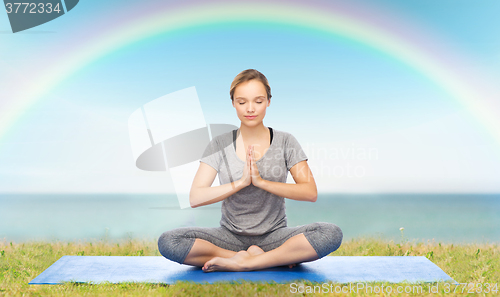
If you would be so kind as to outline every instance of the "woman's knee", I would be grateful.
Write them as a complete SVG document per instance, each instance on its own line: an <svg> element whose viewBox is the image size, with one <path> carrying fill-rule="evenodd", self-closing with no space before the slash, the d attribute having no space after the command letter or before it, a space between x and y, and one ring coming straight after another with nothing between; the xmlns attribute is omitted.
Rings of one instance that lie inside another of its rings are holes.
<svg viewBox="0 0 500 297"><path fill-rule="evenodd" d="M328 231L328 233L332 235L332 241L334 245L335 250L336 250L340 247L343 237L343 233L340 227L335 224L331 223L324 223L324 229L325 227Z"/></svg>
<svg viewBox="0 0 500 297"><path fill-rule="evenodd" d="M318 229L320 234L319 235L322 240L324 245L322 249L322 255L319 255L320 257L325 256L338 249L342 243L343 235L341 228L336 225L336 224L324 222L318 222L316 226Z"/></svg>
<svg viewBox="0 0 500 297"><path fill-rule="evenodd" d="M171 247L175 237L173 233L172 235L172 230L163 233L160 236L158 240L158 249L161 254L166 257L170 254Z"/></svg>
<svg viewBox="0 0 500 297"><path fill-rule="evenodd" d="M193 244L195 239L192 237L186 235L190 230L183 228L171 230L165 232L159 237L158 242L158 248L161 255L168 259L182 264L183 261Z"/></svg>

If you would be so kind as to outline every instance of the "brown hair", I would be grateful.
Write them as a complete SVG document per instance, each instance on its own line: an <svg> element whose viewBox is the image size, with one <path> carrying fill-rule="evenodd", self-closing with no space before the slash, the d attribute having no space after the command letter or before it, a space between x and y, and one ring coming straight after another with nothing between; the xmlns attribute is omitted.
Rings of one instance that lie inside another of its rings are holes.
<svg viewBox="0 0 500 297"><path fill-rule="evenodd" d="M259 80L264 86L266 90L268 100L270 100L272 96L271 95L271 89L267 79L262 73L254 69L248 69L241 72L236 76L231 84L230 91L230 96L232 101L234 101L234 93L237 86L242 83L254 79Z"/></svg>

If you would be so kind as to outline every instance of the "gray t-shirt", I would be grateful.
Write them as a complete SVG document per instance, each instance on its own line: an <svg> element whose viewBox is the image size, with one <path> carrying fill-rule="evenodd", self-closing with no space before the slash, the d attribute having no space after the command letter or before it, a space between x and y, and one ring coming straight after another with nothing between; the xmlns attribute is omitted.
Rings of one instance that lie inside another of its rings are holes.
<svg viewBox="0 0 500 297"><path fill-rule="evenodd" d="M221 210L222 214L220 224L235 233L245 235L261 235L287 226L284 198L270 193L251 184L223 200ZM308 159L297 140L289 133L273 129L273 137L271 145L264 155L256 163L261 177L266 180L285 183L290 168L300 161ZM235 151L233 143L233 132L229 132L213 138L205 150L200 161L212 166L218 173L220 185L239 180L242 176L245 162L238 157Z"/></svg>

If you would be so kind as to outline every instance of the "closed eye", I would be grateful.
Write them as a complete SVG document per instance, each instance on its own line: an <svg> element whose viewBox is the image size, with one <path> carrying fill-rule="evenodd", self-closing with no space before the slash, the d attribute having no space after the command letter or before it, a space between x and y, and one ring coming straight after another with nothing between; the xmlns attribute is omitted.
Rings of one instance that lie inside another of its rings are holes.
<svg viewBox="0 0 500 297"><path fill-rule="evenodd" d="M246 103L247 102L240 102L239 105L242 105ZM262 101L258 101L260 102L255 102L259 104L263 103L263 101Z"/></svg>

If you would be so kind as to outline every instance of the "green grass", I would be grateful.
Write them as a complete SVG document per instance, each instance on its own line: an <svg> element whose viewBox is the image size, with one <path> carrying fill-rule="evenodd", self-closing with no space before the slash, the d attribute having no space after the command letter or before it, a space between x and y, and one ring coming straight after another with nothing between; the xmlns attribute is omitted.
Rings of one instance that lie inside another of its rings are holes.
<svg viewBox="0 0 500 297"><path fill-rule="evenodd" d="M180 282L173 285L134 283L110 284L87 284L69 283L62 285L27 285L30 281L64 255L160 256L156 241L143 241L130 239L119 242L100 241L92 242L28 242L22 243L0 242L0 296L133 296L155 295L160 296L263 296L314 295L316 294L292 294L290 284L282 284L242 283L243 284L221 283L211 285L201 285L185 282ZM479 244L457 245L432 242L409 242L403 239L399 243L377 239L362 238L343 242L341 248L331 255L341 256L426 256L459 283L497 283L500 279L500 247L496 244ZM398 294L393 292L390 296L438 295L455 296L467 295L464 293L447 294L443 291L445 283L439 283L439 294L429 294L430 287L437 284L424 284L422 286L423 294ZM371 286L390 286L395 287L398 285L386 283L372 283ZM499 293L477 294L475 296L495 296ZM305 283L303 288L313 288L314 284ZM367 295L362 290L359 295ZM458 287L457 292L461 291L463 287ZM358 295L353 293L339 295ZM315 295L325 295L320 292ZM373 293L368 295L382 295Z"/></svg>

